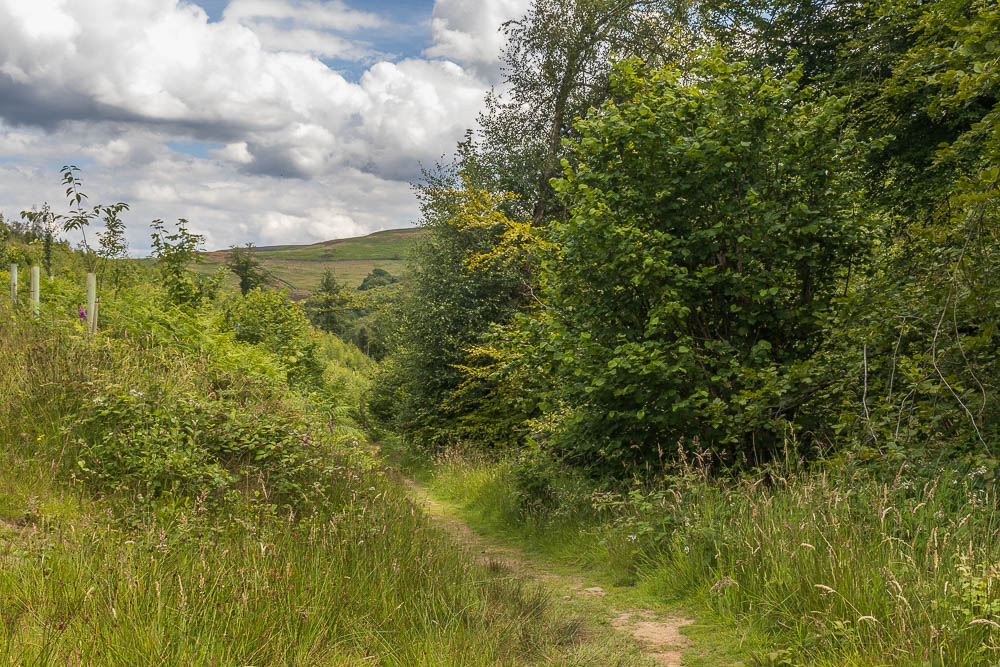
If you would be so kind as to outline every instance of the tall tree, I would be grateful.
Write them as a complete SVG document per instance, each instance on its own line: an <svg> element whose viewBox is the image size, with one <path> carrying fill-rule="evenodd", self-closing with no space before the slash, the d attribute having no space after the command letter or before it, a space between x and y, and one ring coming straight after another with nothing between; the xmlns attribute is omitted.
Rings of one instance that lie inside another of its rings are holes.
<svg viewBox="0 0 1000 667"><path fill-rule="evenodd" d="M508 44L503 56L504 85L487 97L487 109L480 119L479 148L480 160L490 165L496 178L496 190L520 194L523 210L538 225L558 207L548 181L560 172L560 159L566 154L561 143L571 133L574 121L607 99L611 92L609 85L610 57L637 57L652 65L680 58L690 47L691 37L682 30L691 18L687 0L535 0L524 17L503 25Z"/></svg>
<svg viewBox="0 0 1000 667"><path fill-rule="evenodd" d="M855 218L854 139L844 129L843 101L800 86L798 70L783 77L754 73L745 64L729 64L715 54L682 73L670 68L648 70L636 61L621 64L615 77L616 99L578 125L581 137L571 143L576 163L555 186L571 212L567 220L554 223L549 238L555 247L544 254L541 307L529 326L550 384L546 400L561 417L553 442L577 461L616 471L675 451L680 439L761 458L781 440L778 424L815 390L810 378L798 384L795 369L814 354L822 340L818 323L831 312L834 296L842 290L851 258L862 248L864 227Z"/></svg>
<svg viewBox="0 0 1000 667"><path fill-rule="evenodd" d="M688 14L685 0L535 0L524 17L503 26L509 43L503 57L504 83L489 97L478 131L469 133L458 148L454 162L426 172L424 182L416 187L427 237L412 257L410 292L399 305L400 347L383 374L383 388L397 397L381 404L394 406L396 423L411 432L421 431L425 441L463 437L476 430L457 426L473 422L484 392L459 391L467 375L460 368L469 364L468 354L495 325L504 325L531 303L536 282L529 256L519 250L523 239L508 233L513 222L544 226L560 212L549 181L560 172L564 139L573 134L573 122L610 97L609 75L612 55L637 56L649 62L663 62L686 50L678 36ZM472 257L489 258L486 262L470 263Z"/></svg>

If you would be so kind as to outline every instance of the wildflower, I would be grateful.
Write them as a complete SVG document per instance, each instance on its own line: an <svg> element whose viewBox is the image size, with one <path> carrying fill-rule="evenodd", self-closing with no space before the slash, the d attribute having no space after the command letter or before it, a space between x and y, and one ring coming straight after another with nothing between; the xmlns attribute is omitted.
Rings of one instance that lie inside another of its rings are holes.
<svg viewBox="0 0 1000 667"><path fill-rule="evenodd" d="M87 316L82 306L83 305L78 305L78 313L79 317L81 320L85 321L87 320Z"/></svg>
<svg viewBox="0 0 1000 667"><path fill-rule="evenodd" d="M332 418L329 418L328 423L328 430L330 434L333 434L333 427Z"/></svg>
<svg viewBox="0 0 1000 667"><path fill-rule="evenodd" d="M628 541L633 542L637 540L637 536L633 534L631 534L627 536Z"/></svg>

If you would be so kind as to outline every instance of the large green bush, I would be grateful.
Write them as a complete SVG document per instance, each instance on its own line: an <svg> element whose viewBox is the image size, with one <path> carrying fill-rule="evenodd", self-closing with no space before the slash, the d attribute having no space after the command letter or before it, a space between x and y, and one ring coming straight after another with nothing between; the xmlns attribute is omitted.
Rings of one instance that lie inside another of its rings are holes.
<svg viewBox="0 0 1000 667"><path fill-rule="evenodd" d="M202 494L217 500L250 474L270 483L273 489L287 498L301 497L308 435L306 423L286 416L235 409L230 397L220 400L186 388L178 390L153 382L136 388L94 385L91 403L78 419L79 473L87 479L107 491L138 490L152 498L168 492L177 496L197 496Z"/></svg>
<svg viewBox="0 0 1000 667"><path fill-rule="evenodd" d="M226 312L225 318L226 328L234 332L237 341L261 345L278 356L287 369L288 381L293 384L318 385L322 379L323 368L317 356L317 346L314 332L301 306L290 300L287 291L266 291L256 288L240 299L233 302Z"/></svg>
<svg viewBox="0 0 1000 667"><path fill-rule="evenodd" d="M613 75L617 99L577 125L581 137L573 142L573 162L554 186L570 212L567 220L553 224L541 277L545 306L531 322L541 371L549 375L548 408L563 412L554 441L562 451L581 460L613 468L652 460L677 449L679 440L695 440L748 457L765 458L780 442L781 418L793 415L797 404L812 394L811 377L796 370L818 350L822 320L830 313L836 292L845 290L849 264L864 249L864 227L855 212L853 157L858 145L844 128L843 101L799 86L797 71L783 77L755 73L714 56L701 59L688 74L670 68L648 71L638 61L620 64Z"/></svg>

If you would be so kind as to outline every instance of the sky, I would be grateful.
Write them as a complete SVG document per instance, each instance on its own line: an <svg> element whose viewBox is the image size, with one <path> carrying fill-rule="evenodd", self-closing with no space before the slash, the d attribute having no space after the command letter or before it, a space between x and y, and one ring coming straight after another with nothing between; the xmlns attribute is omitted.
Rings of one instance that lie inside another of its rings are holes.
<svg viewBox="0 0 1000 667"><path fill-rule="evenodd" d="M499 81L499 57L503 47L501 24L526 12L528 0L0 0L0 176L0 213L9 218L47 201L57 213L67 210L59 175L61 165L77 164L90 204L130 203L125 219L133 255L148 253L150 220L188 218L191 230L205 235L208 250L251 242L260 245L309 243L413 225L419 214L410 184L419 178L421 168L451 154L466 129L473 126L485 93Z"/></svg>

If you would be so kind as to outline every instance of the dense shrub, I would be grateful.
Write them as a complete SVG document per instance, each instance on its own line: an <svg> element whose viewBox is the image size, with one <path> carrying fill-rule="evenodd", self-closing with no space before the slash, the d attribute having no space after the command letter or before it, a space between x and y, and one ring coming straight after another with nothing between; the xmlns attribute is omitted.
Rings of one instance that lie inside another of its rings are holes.
<svg viewBox="0 0 1000 667"><path fill-rule="evenodd" d="M858 147L844 128L843 101L799 87L796 71L782 78L748 72L744 66L707 56L688 77L673 69L647 70L637 62L622 63L615 71L616 100L577 125L581 137L572 143L574 163L554 185L570 212L567 221L554 223L548 238L555 246L545 254L541 279L545 306L528 324L542 371L549 376L548 403L566 409L554 441L564 453L608 469L657 459L663 452L675 452L678 439L700 440L733 453L760 458L781 445L780 423L811 390L810 381L789 371L810 358L821 342L820 320L830 311L837 290L843 291L849 263L864 248L864 225L855 217L852 154ZM757 390L770 381L766 395Z"/></svg>
<svg viewBox="0 0 1000 667"><path fill-rule="evenodd" d="M231 400L220 400L202 395L190 389L177 391L154 383L128 388L93 386L92 403L77 422L78 468L85 478L103 488L114 491L138 491L153 498L167 492L179 496L205 496L217 500L248 476L258 477L257 482L265 481L286 499L302 495L303 462L306 458L307 428L304 423L285 416L235 409Z"/></svg>
<svg viewBox="0 0 1000 667"><path fill-rule="evenodd" d="M225 317L225 328L235 333L236 340L253 344L259 344L275 354L287 368L287 377L290 384L318 385L321 381L323 369L317 355L317 345L312 328L301 306L290 300L287 291L265 291L258 288L249 292L241 299L233 301L227 309Z"/></svg>
<svg viewBox="0 0 1000 667"><path fill-rule="evenodd" d="M376 267L366 275L358 289L360 291L365 291L396 283L400 280L384 269Z"/></svg>

